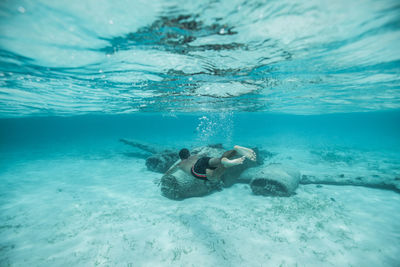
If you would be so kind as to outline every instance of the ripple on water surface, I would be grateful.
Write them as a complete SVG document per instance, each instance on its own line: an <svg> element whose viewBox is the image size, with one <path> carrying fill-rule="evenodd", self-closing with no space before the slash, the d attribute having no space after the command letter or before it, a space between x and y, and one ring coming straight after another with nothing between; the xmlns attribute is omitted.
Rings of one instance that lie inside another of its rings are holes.
<svg viewBox="0 0 400 267"><path fill-rule="evenodd" d="M400 38L400 27L398 23L399 5L394 1L336 1L330 4L317 1L298 2L288 1L271 2L259 1L194 1L155 1L151 3L135 1L124 3L88 1L83 4L79 1L3 1L0 5L1 12L0 35L0 94L1 116L50 115L73 115L85 113L113 113L183 111L195 112L212 111L267 111L302 114L387 110L400 108L399 95L400 52L398 45Z"/></svg>

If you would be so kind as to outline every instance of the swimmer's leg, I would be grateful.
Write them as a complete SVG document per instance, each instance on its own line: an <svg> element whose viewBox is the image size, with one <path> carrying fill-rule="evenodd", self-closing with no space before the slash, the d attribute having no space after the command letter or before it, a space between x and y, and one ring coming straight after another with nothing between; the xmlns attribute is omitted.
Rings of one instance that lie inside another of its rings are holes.
<svg viewBox="0 0 400 267"><path fill-rule="evenodd" d="M242 164L246 157L247 158L253 161L257 160L256 159L256 155L254 151L252 149L236 145L235 145L233 150L226 151L220 158L211 158L209 161L209 165L212 167L218 167L221 165L226 168ZM242 157L234 159L230 159L233 157L238 154L242 156Z"/></svg>
<svg viewBox="0 0 400 267"><path fill-rule="evenodd" d="M251 149L248 148L235 145L233 150L226 151L220 158L211 158L208 163L209 163L210 168L211 167L217 168L213 171L209 170L210 173L212 173L212 177L219 178L221 177L227 168L242 164L246 158L251 159L249 160L255 161L256 160L256 156L255 152ZM242 157L234 159L230 159L235 156L237 155L241 155Z"/></svg>
<svg viewBox="0 0 400 267"><path fill-rule="evenodd" d="M242 164L245 158L244 156L240 158L233 159L229 159L231 158L238 154L239 153L235 150L228 150L230 151L226 151L220 158L211 158L209 161L209 166L216 168L221 168L219 167L227 168L241 164Z"/></svg>
<svg viewBox="0 0 400 267"><path fill-rule="evenodd" d="M249 159L250 160L255 161L256 159L256 155L254 151L252 149L236 145L234 147L235 152L236 150L237 152L237 153Z"/></svg>
<svg viewBox="0 0 400 267"><path fill-rule="evenodd" d="M225 152L224 152L222 156L219 158L211 158L209 161L209 166L210 166L215 168L220 167L221 163L224 167L223 161L224 162L226 163L230 161L228 160L233 157L237 154L237 151L235 150L230 150ZM235 165L237 165L236 163Z"/></svg>

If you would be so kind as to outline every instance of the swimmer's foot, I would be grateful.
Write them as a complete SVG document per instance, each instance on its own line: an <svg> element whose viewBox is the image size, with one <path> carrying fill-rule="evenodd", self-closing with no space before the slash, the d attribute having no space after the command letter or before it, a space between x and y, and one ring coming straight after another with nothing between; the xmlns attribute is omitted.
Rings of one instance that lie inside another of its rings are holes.
<svg viewBox="0 0 400 267"><path fill-rule="evenodd" d="M235 145L234 148L239 154L249 159L249 160L256 161L256 156L255 152L251 149L244 147L240 147L242 146Z"/></svg>
<svg viewBox="0 0 400 267"><path fill-rule="evenodd" d="M222 158L221 161L222 165L225 167L230 167L242 164L245 159L244 155L243 157L231 160L230 160L226 158Z"/></svg>

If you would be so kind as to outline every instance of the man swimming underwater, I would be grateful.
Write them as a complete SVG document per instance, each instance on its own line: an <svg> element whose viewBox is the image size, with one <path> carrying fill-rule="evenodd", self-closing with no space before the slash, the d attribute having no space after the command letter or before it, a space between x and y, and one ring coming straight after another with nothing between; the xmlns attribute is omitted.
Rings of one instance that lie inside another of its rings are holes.
<svg viewBox="0 0 400 267"><path fill-rule="evenodd" d="M252 149L235 145L233 149L225 152L220 158L215 158L204 156L195 155L191 156L189 150L185 148L181 149L179 153L179 156L181 160L177 165L166 172L166 174L172 173L178 168L182 169L186 173L195 177L195 178L207 181L210 180L215 180L219 179L227 168L235 166L243 163L246 157L247 158L255 162L256 158L256 154ZM232 158L237 155L240 155L241 157L233 159Z"/></svg>

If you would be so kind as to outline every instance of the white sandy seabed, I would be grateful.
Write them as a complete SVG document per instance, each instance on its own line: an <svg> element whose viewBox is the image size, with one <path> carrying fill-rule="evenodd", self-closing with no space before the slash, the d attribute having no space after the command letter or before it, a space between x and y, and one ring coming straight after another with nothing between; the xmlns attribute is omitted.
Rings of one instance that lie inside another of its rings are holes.
<svg viewBox="0 0 400 267"><path fill-rule="evenodd" d="M0 266L325 266L400 266L400 195L395 192L360 187L300 185L295 196L285 198L254 196L247 185L238 184L205 197L174 201L161 197L159 187L153 182L161 175L147 171L144 160L125 156L121 154L109 154L101 156L70 155L14 160L10 157L0 165L1 188L0 203Z"/></svg>

